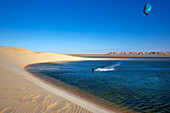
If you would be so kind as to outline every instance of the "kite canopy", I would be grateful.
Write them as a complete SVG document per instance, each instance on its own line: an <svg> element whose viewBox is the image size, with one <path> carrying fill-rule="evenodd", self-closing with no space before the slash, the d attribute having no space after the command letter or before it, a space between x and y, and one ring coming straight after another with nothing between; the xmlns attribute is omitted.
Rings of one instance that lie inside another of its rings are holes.
<svg viewBox="0 0 170 113"><path fill-rule="evenodd" d="M152 6L150 4L146 3L145 3L143 11L147 16L149 14L152 8Z"/></svg>

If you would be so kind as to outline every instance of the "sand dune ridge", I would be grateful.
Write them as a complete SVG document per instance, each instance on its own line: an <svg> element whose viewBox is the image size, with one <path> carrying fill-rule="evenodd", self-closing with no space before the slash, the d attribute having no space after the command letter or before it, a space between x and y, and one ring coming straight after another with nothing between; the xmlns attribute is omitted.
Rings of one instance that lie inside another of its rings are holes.
<svg viewBox="0 0 170 113"><path fill-rule="evenodd" d="M93 60L99 60L101 59L96 59L86 58L76 57L62 54L48 53L39 53L35 52L25 49L13 47L9 47L4 46L0 47L0 81L0 92L1 90L0 97L0 112L12 112L16 113L21 112L29 112L31 113L38 112L52 113L50 112L73 113L82 113L94 112L99 113L112 112L105 109L90 103L86 101L72 96L52 87L47 84L46 84L31 76L31 74L25 71L24 68L27 65L36 63L47 62L52 62L57 61L55 62L66 61L70 61Z"/></svg>

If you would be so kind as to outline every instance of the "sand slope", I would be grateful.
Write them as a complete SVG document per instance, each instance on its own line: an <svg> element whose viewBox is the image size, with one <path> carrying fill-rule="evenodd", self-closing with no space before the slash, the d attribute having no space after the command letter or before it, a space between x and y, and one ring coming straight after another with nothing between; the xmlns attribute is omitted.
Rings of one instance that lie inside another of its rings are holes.
<svg viewBox="0 0 170 113"><path fill-rule="evenodd" d="M20 48L10 47L0 47L0 102L0 112L17 112L15 113L22 112L38 112L36 113L43 112L61 112L65 113L70 112L76 113L74 112L95 112L97 113L112 112L92 104L84 100L77 98L65 93L58 89L52 87L46 84L31 76L30 75L29 73L24 70L24 67L29 64L45 62L58 61L71 61L88 60L92 60L94 59L77 57L62 54L46 53L39 53L24 49ZM99 60L101 59L97 59L95 60Z"/></svg>
<svg viewBox="0 0 170 113"><path fill-rule="evenodd" d="M48 53L44 53L38 52L40 53L35 52L25 49L20 48L12 47L1 46L0 49L0 57L2 62L3 59L9 61L7 62L13 65L18 66L21 68L22 68L27 65L30 64L44 62L61 61L73 61L84 60L88 60L88 58L75 57L67 55L62 54Z"/></svg>
<svg viewBox="0 0 170 113"><path fill-rule="evenodd" d="M35 113L48 112L46 113L53 112L73 112L71 113L80 112L89 112L89 111L67 100L45 90L37 85L36 85L29 81L20 77L20 75L14 73L4 68L0 67L0 85L0 111L6 113L12 112L17 113L32 113L37 112Z"/></svg>

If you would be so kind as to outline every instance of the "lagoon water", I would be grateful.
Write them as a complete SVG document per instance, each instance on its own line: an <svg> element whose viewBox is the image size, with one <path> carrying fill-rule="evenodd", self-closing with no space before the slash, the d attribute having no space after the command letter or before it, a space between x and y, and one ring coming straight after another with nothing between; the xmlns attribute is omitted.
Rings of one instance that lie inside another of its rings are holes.
<svg viewBox="0 0 170 113"><path fill-rule="evenodd" d="M165 60L161 60L161 58L158 60L144 60L145 58L142 60L136 60L136 59L124 61L87 61L75 62L53 63L46 63L30 65L26 67L26 70L41 78L43 76L47 76L53 78L53 80L58 80L70 85L78 88L83 91L85 91L100 98L108 101L117 105L139 112L155 112L166 113L170 112L170 57ZM92 68L95 68L95 72L92 72ZM53 81L54 85L56 83Z"/></svg>

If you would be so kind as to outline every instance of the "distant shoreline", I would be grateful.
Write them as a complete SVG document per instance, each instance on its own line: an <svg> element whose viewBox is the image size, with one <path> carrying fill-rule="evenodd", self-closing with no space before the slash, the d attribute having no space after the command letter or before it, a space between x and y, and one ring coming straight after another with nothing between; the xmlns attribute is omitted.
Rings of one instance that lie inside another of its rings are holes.
<svg viewBox="0 0 170 113"><path fill-rule="evenodd" d="M118 55L104 54L66 54L68 55L80 57L170 57L170 55Z"/></svg>

